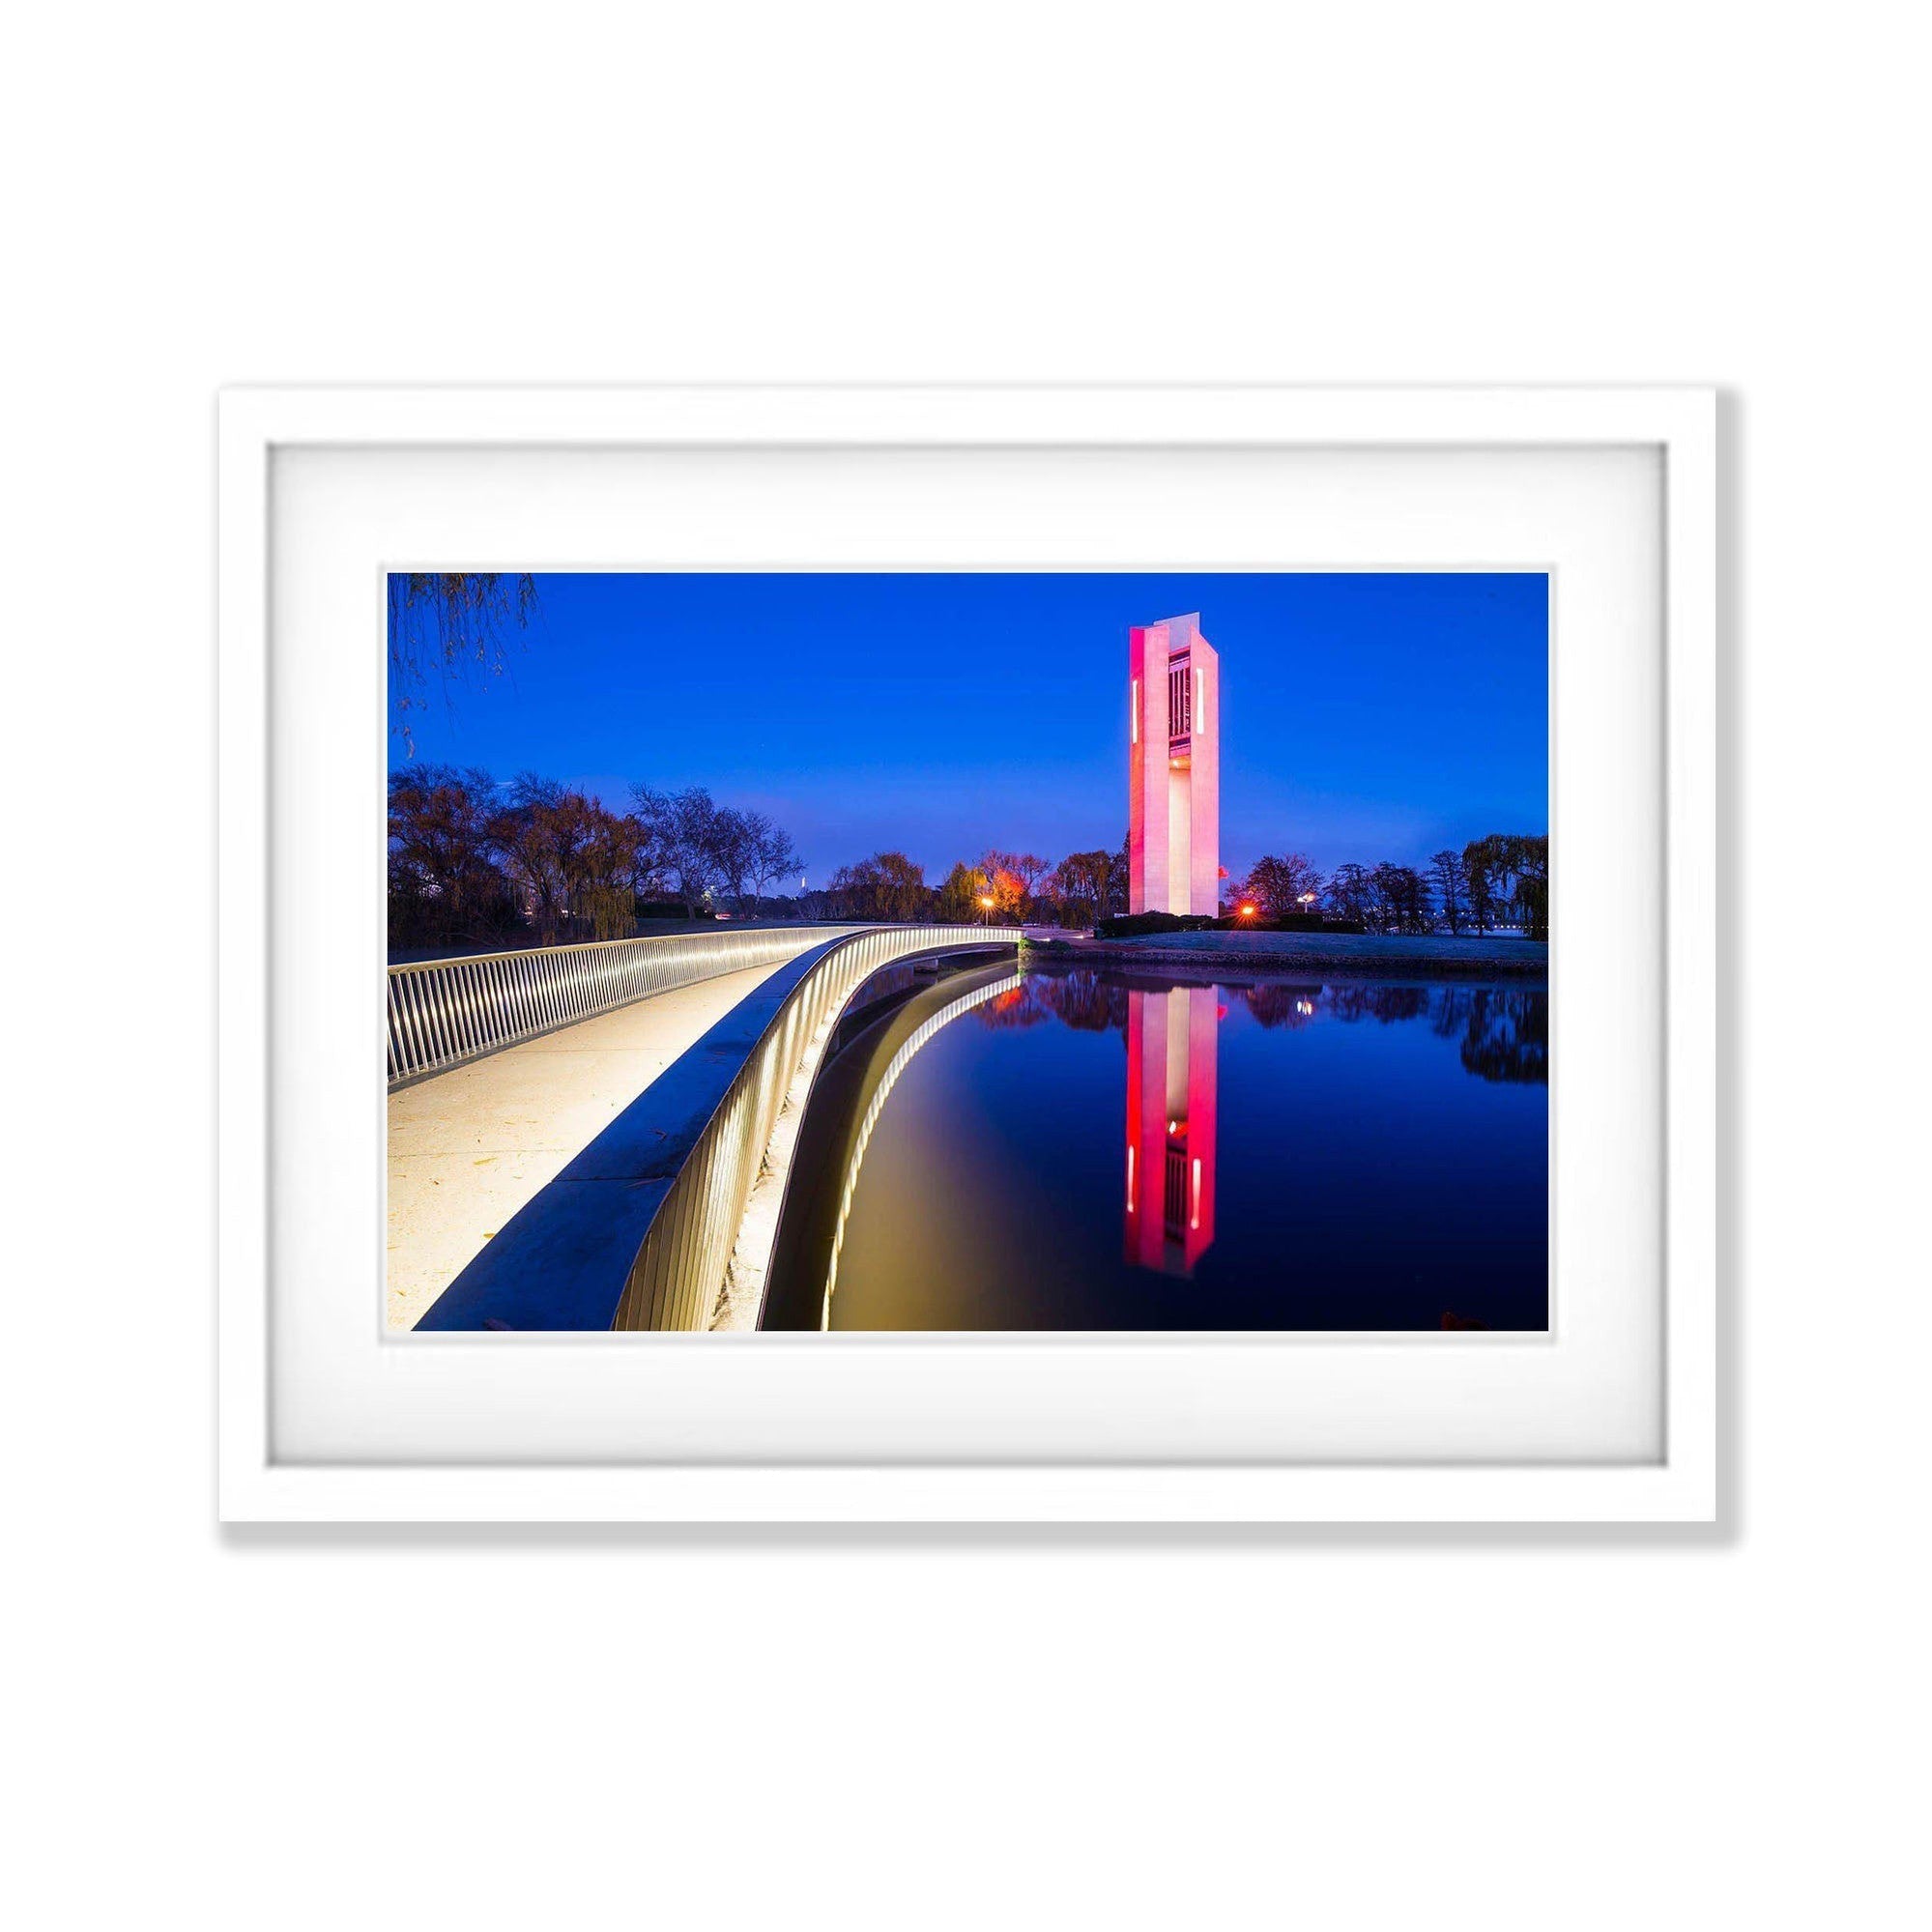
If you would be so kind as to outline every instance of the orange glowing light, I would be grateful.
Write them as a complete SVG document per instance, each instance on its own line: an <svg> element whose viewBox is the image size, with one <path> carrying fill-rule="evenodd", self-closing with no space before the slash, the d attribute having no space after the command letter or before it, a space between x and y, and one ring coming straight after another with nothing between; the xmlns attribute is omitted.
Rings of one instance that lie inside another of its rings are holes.
<svg viewBox="0 0 1932 1932"><path fill-rule="evenodd" d="M1256 911L1256 907L1251 903L1245 903L1239 908L1240 915L1244 917L1254 917Z"/></svg>

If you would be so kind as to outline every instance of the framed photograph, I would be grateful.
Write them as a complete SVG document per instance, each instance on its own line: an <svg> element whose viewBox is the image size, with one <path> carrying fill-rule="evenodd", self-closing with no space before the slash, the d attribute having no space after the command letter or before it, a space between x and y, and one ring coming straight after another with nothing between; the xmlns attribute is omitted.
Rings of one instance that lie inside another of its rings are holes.
<svg viewBox="0 0 1932 1932"><path fill-rule="evenodd" d="M227 391L221 399L221 1513L232 1520L1705 1522L1716 1514L1715 398L1707 389L882 389Z"/></svg>

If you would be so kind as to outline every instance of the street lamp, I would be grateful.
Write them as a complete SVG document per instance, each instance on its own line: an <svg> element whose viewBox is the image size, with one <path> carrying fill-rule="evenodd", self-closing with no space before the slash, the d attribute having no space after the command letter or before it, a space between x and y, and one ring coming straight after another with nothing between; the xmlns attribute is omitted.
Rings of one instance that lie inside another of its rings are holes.
<svg viewBox="0 0 1932 1932"><path fill-rule="evenodd" d="M990 926L990 914L995 901L990 894L981 894L978 899L983 910L982 926Z"/></svg>

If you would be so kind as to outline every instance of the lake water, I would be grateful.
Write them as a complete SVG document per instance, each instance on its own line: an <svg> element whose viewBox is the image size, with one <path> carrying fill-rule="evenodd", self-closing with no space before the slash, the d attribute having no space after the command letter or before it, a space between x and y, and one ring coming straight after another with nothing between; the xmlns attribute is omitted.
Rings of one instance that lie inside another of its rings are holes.
<svg viewBox="0 0 1932 1932"><path fill-rule="evenodd" d="M960 975L917 995L844 1046L822 1072L799 1145L767 1299L766 1325L870 1330L1539 1330L1547 1326L1547 992L1518 985L1264 982L1258 984L1007 966Z"/></svg>

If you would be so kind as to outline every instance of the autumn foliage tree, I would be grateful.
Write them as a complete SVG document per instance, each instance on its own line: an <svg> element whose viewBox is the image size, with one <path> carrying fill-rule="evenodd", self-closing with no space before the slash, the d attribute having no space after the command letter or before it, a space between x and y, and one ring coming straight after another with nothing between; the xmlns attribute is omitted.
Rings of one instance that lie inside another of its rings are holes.
<svg viewBox="0 0 1932 1932"><path fill-rule="evenodd" d="M520 919L516 897L499 863L492 823L498 805L498 786L490 773L479 768L417 764L391 773L389 790L389 892L390 932L402 943L444 945L488 942L514 930Z"/></svg>
<svg viewBox="0 0 1932 1932"><path fill-rule="evenodd" d="M506 800L491 822L492 838L511 879L522 888L534 924L545 941L555 941L571 913L591 926L593 937L627 936L634 920L632 882L637 848L637 825L584 794L526 771L512 781Z"/></svg>
<svg viewBox="0 0 1932 1932"><path fill-rule="evenodd" d="M523 929L542 942L629 937L636 929L639 896L681 890L694 910L702 910L716 884L742 908L755 911L764 887L801 863L789 836L765 813L717 806L702 789L668 795L638 788L638 811L615 812L593 796L530 771L504 785L484 769L410 764L398 768L389 779L389 851L390 939L396 947L442 947L506 938Z"/></svg>
<svg viewBox="0 0 1932 1932"><path fill-rule="evenodd" d="M991 849L980 858L980 869L995 901L994 917L1012 923L1024 919L1043 881L1053 871L1053 861L1032 852L1017 852Z"/></svg>
<svg viewBox="0 0 1932 1932"><path fill-rule="evenodd" d="M1017 924L1024 919L1032 894L1026 877L1013 867L999 863L992 868L987 876L986 891L994 902L989 914L991 921L1003 924Z"/></svg>

